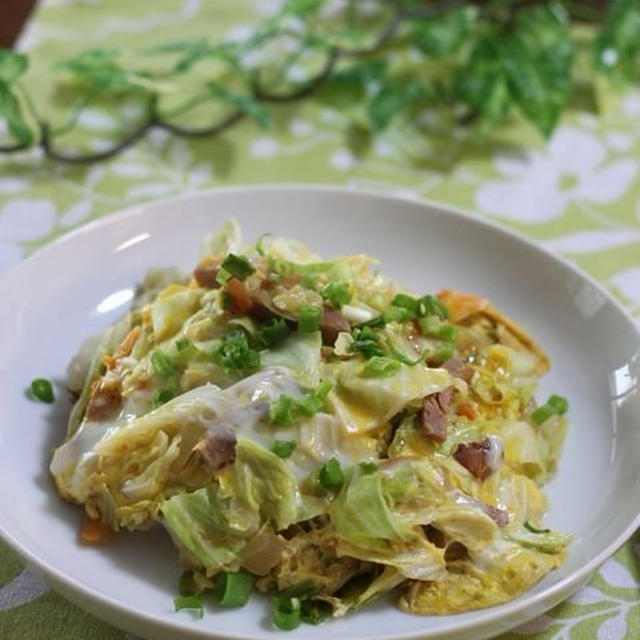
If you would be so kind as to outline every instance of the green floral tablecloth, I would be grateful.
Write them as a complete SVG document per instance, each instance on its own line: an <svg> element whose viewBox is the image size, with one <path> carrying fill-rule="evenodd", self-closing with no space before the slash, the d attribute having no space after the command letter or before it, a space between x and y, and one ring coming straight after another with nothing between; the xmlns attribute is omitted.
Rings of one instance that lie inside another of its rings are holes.
<svg viewBox="0 0 640 640"><path fill-rule="evenodd" d="M82 168L50 164L37 151L0 159L0 275L41 246L70 229L115 210L146 200L218 185L291 181L332 183L378 189L412 198L428 198L465 208L519 230L565 256L600 280L640 322L640 90L616 96L606 117L574 112L566 117L546 147L524 123L514 119L489 139L479 143L461 131L450 137L419 142L399 125L371 142L350 136L344 114L313 101L274 109L274 127L267 132L248 122L219 138L185 141L156 130L132 149L108 163ZM229 38L246 36L260 18L277 10L280 0L235 0L226 2L199 0L156 0L144 3L127 0L44 0L19 43L34 55L28 81L37 85L37 97L49 100L53 94L50 61L93 46L120 47L126 51L158 41L204 34ZM636 534L571 600L503 638L633 640L640 638L640 534ZM122 640L128 635L86 614L47 589L45 582L0 543L0 639ZM84 145L101 150L117 129L114 114L91 107L80 117ZM122 117L136 118L136 105L120 104ZM437 114L426 110L419 117L437 126Z"/></svg>

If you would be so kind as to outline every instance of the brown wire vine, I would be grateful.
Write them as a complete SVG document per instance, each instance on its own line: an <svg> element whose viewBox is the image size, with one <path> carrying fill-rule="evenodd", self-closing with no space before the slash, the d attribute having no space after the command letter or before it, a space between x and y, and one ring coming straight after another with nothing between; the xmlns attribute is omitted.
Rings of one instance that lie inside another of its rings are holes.
<svg viewBox="0 0 640 640"><path fill-rule="evenodd" d="M552 130L567 99L573 51L568 38L569 17L582 21L588 11L602 18L605 3L594 0L583 2L544 2L528 0L487 0L474 3L457 0L414 1L388 0L380 6L392 6L392 13L371 45L361 47L350 47L323 42L324 62L313 76L289 91L278 92L264 85L258 71L248 75L249 96L232 95L219 87L217 96L233 107L230 113L207 126L191 128L176 123L159 112L157 93L149 92L145 119L124 137L104 151L76 154L66 153L55 146L56 133L48 122L39 116L23 86L19 95L12 87L27 65L23 55L0 50L0 99L6 92L4 115L12 135L17 141L0 147L0 153L14 153L37 147L51 160L71 164L87 164L106 160L135 145L153 129L165 130L176 136L195 138L219 135L269 103L288 103L302 100L315 94L333 77L341 61L371 61L391 43L405 24L414 27L418 45L437 58L447 38L459 38L453 49L463 47L465 13L471 8L479 14L473 37L466 67L462 67L445 98L462 102L466 109L459 120L469 123L478 117L492 124L497 123L512 104L517 105L545 135ZM640 26L636 43L620 42L621 26L631 15L640 22L640 2L636 0L614 0L594 45L596 63L607 60L607 51L617 46L616 55L627 67L620 69L633 79L640 56ZM389 106L371 112L374 128L384 128L393 115L394 101L403 108L429 93L423 86L392 81L381 84ZM548 95L526 95L533 89L509 70L509 60L520 60L529 74L548 65L548 79L540 72L538 78L548 84ZM226 61L238 65L224 44L211 47L203 41L193 41L191 56L179 63L186 69L208 54L227 56ZM299 20L315 16L325 0L289 0L283 10ZM113 74L92 78L97 82L126 82L127 74L106 57L105 69ZM527 23L535 18L539 23L533 27L546 33L545 47L550 48L546 55ZM20 109L24 101L31 112L37 136L27 130ZM509 92L511 103L488 105L500 89ZM277 26L261 37L264 42L283 34ZM80 58L67 68L78 74L87 60ZM81 107L67 130L75 126ZM502 54L505 60L501 67L497 62ZM537 100L538 114L531 111ZM462 25L456 32L456 19ZM568 17L563 24L562 11ZM90 96L101 93L99 87Z"/></svg>

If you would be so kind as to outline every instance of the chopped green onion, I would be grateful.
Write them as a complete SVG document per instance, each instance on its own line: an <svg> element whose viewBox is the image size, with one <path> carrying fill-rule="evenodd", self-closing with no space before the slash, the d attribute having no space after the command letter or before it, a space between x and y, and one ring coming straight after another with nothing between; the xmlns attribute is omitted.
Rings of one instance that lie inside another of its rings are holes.
<svg viewBox="0 0 640 640"><path fill-rule="evenodd" d="M454 354L455 350L455 346L451 343L443 342L439 348L435 351L427 355L427 361L431 364L436 364L440 365L452 358Z"/></svg>
<svg viewBox="0 0 640 640"><path fill-rule="evenodd" d="M255 269L246 257L237 255L232 253L229 253L222 263L221 268L227 272L232 276L240 280L245 280L250 275L254 273Z"/></svg>
<svg viewBox="0 0 640 640"><path fill-rule="evenodd" d="M332 608L330 604L326 602L317 600L306 600L301 603L301 620L308 624L317 625L321 623L332 615Z"/></svg>
<svg viewBox="0 0 640 640"><path fill-rule="evenodd" d="M443 319L447 319L449 316L449 310L443 302L435 296L429 295L425 295L419 300L420 306L419 314L421 317L429 315L436 315Z"/></svg>
<svg viewBox="0 0 640 640"><path fill-rule="evenodd" d="M280 396L270 405L269 412L270 421L275 424L288 426L292 424L295 419L302 415L311 416L325 408L328 395L334 385L329 380L323 380L314 391L306 394L298 399L284 394Z"/></svg>
<svg viewBox="0 0 640 640"><path fill-rule="evenodd" d="M438 316L432 315L419 319L419 324L422 334L448 342L455 342L457 335L457 328L453 325L444 324Z"/></svg>
<svg viewBox="0 0 640 640"><path fill-rule="evenodd" d="M47 379L40 378L32 380L31 384L31 393L33 397L42 402L49 403L53 403L55 399L52 383Z"/></svg>
<svg viewBox="0 0 640 640"><path fill-rule="evenodd" d="M328 380L323 380L313 392L304 395L301 400L298 401L298 411L307 416L311 416L325 408L328 395L333 388L333 384Z"/></svg>
<svg viewBox="0 0 640 640"><path fill-rule="evenodd" d="M400 361L386 357L374 356L367 361L362 371L362 375L366 377L384 378L393 376L400 370L401 366Z"/></svg>
<svg viewBox="0 0 640 640"><path fill-rule="evenodd" d="M419 299L417 299L405 294L397 294L392 301L391 306L387 309L378 317L360 326L377 327L381 327L388 323L393 322L403 323L416 318L422 318L426 316L436 316L442 319L449 318L449 313L448 309L437 297L430 295L426 295Z"/></svg>
<svg viewBox="0 0 640 640"><path fill-rule="evenodd" d="M299 308L298 325L298 330L302 333L311 333L319 330L322 316L322 310L320 307L308 305L304 305Z"/></svg>
<svg viewBox="0 0 640 640"><path fill-rule="evenodd" d="M276 400L277 401L271 403L269 409L269 419L274 424L286 426L291 425L295 417L295 399L282 393Z"/></svg>
<svg viewBox="0 0 640 640"><path fill-rule="evenodd" d="M184 336L177 340L175 344L178 351L183 351L189 348L192 344L190 340Z"/></svg>
<svg viewBox="0 0 640 640"><path fill-rule="evenodd" d="M264 257L266 256L266 252L264 248L264 242L265 238L270 237L272 234L268 232L261 234L256 243L255 246L257 252L260 256Z"/></svg>
<svg viewBox="0 0 640 640"><path fill-rule="evenodd" d="M213 360L228 373L233 373L237 372L248 373L256 371L260 366L260 357L259 352L251 348L248 343L246 333L242 330L236 330L225 336L222 342L213 354Z"/></svg>
<svg viewBox="0 0 640 640"><path fill-rule="evenodd" d="M524 528L533 533L538 534L543 534L548 533L552 530L548 529L538 529L533 526L527 521L525 521L524 524Z"/></svg>
<svg viewBox="0 0 640 640"><path fill-rule="evenodd" d="M228 280L232 277L231 273L225 269L221 267L218 271L216 275L216 282L222 286L225 285Z"/></svg>
<svg viewBox="0 0 640 640"><path fill-rule="evenodd" d="M548 399L547 403L539 407L532 412L530 417L536 424L540 425L554 415L564 415L568 409L568 401L564 397L554 394Z"/></svg>
<svg viewBox="0 0 640 640"><path fill-rule="evenodd" d="M189 360L197 354L197 348L187 337L182 337L176 341L175 345L178 359L183 362Z"/></svg>
<svg viewBox="0 0 640 640"><path fill-rule="evenodd" d="M370 320L360 324L359 327L362 328L381 328L385 326L385 321L382 315L380 315Z"/></svg>
<svg viewBox="0 0 640 640"><path fill-rule="evenodd" d="M288 598L279 596L274 598L273 605L272 621L275 626L282 630L289 631L298 627L301 622L301 607L299 598Z"/></svg>
<svg viewBox="0 0 640 640"><path fill-rule="evenodd" d="M291 455L296 448L297 444L295 441L276 440L274 444L271 449L271 451L281 458L285 459L291 456Z"/></svg>
<svg viewBox="0 0 640 640"><path fill-rule="evenodd" d="M410 314L414 317L418 315L420 310L420 301L408 295L404 294L397 294L394 298L392 302L392 306L406 309Z"/></svg>
<svg viewBox="0 0 640 640"><path fill-rule="evenodd" d="M383 356L385 353L380 344L380 341L378 335L373 329L368 326L354 329L353 333L352 333L354 340L350 347L350 351L362 353L366 358L370 358L374 356Z"/></svg>
<svg viewBox="0 0 640 640"><path fill-rule="evenodd" d="M338 460L334 456L320 469L319 476L319 481L324 488L332 491L336 491L340 489L344 483L344 474Z"/></svg>
<svg viewBox="0 0 640 640"><path fill-rule="evenodd" d="M235 572L222 572L217 579L212 594L213 601L222 606L233 607L240 607L246 604L250 596L253 589L255 580L253 575L243 570Z"/></svg>
<svg viewBox="0 0 640 640"><path fill-rule="evenodd" d="M365 475L373 474L378 470L378 466L375 462L369 461L364 461L360 463L360 468Z"/></svg>
<svg viewBox="0 0 640 640"><path fill-rule="evenodd" d="M404 307L392 306L386 310L382 313L381 317L384 324L392 322L397 322L402 323L408 321L414 317L411 311Z"/></svg>
<svg viewBox="0 0 640 640"><path fill-rule="evenodd" d="M152 407L155 409L169 401L174 397L174 393L171 389L163 388L164 389L159 389L154 392L152 403Z"/></svg>
<svg viewBox="0 0 640 640"><path fill-rule="evenodd" d="M553 416L556 415L556 411L549 405L546 404L539 407L532 412L531 418L536 424L540 425Z"/></svg>
<svg viewBox="0 0 640 640"><path fill-rule="evenodd" d="M455 342L458 334L458 329L453 325L444 325L438 333L437 337L442 340L451 343Z"/></svg>
<svg viewBox="0 0 640 640"><path fill-rule="evenodd" d="M323 297L329 301L334 308L338 309L351 301L352 297L349 287L349 284L345 282L339 283L331 282L323 288L322 293Z"/></svg>
<svg viewBox="0 0 640 640"><path fill-rule="evenodd" d="M175 599L174 602L175 611L185 610L185 609L193 611L194 615L199 619L203 617L204 611L203 601L201 597L192 595L188 595L186 596L181 596Z"/></svg>
<svg viewBox="0 0 640 640"><path fill-rule="evenodd" d="M558 415L563 415L567 412L569 407L567 399L565 397L554 394L548 399L547 404L553 407L556 411Z"/></svg>
<svg viewBox="0 0 640 640"><path fill-rule="evenodd" d="M301 281L302 286L311 289L316 289L316 284L318 280L318 275L310 274L306 274L308 275L304 275Z"/></svg>
<svg viewBox="0 0 640 640"><path fill-rule="evenodd" d="M256 333L257 338L267 347L273 347L288 337L291 331L285 321L281 318L275 318L270 321L258 329Z"/></svg>
<svg viewBox="0 0 640 640"><path fill-rule="evenodd" d="M176 368L167 355L161 349L156 349L151 355L151 362L154 372L158 375L165 378L172 376L176 372Z"/></svg>

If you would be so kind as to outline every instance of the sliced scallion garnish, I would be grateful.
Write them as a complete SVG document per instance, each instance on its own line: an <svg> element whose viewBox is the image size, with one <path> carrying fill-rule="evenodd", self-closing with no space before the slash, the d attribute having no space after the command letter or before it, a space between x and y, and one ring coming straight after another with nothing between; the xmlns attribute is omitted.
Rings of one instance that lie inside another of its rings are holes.
<svg viewBox="0 0 640 640"><path fill-rule="evenodd" d="M298 627L301 622L301 606L299 598L289 598L281 596L274 597L273 605L272 620L275 626L282 630L289 631Z"/></svg>
<svg viewBox="0 0 640 640"><path fill-rule="evenodd" d="M320 307L309 305L304 305L299 308L298 323L298 330L302 333L311 333L319 330L322 316L322 310Z"/></svg>
<svg viewBox="0 0 640 640"><path fill-rule="evenodd" d="M55 399L52 383L48 379L40 378L32 380L31 387L31 393L34 398L42 402L49 403L53 403Z"/></svg>
<svg viewBox="0 0 640 640"><path fill-rule="evenodd" d="M240 607L246 604L250 596L254 586L255 578L249 573L243 570L235 572L223 572L218 575L212 594L213 600L219 605L229 607Z"/></svg>
<svg viewBox="0 0 640 640"><path fill-rule="evenodd" d="M246 257L237 255L232 253L229 253L222 263L221 268L233 277L237 278L239 280L243 280L255 272L255 269Z"/></svg>

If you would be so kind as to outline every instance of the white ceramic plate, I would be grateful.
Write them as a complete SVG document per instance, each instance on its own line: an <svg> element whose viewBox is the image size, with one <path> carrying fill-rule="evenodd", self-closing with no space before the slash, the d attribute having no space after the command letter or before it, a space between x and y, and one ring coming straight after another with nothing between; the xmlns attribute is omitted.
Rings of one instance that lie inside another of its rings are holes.
<svg viewBox="0 0 640 640"><path fill-rule="evenodd" d="M63 390L66 364L84 338L112 323L124 313L133 287L149 267L175 265L190 268L197 260L200 237L216 229L227 216L237 216L249 241L267 231L300 239L324 255L362 251L381 258L384 272L416 291L435 291L445 286L480 293L530 330L552 357L552 371L543 382L539 398L555 390L569 397L571 426L558 475L548 487L551 507L548 522L575 535L567 563L518 599L504 605L454 616L418 617L399 612L388 602L379 602L355 614L319 627L303 626L294 632L296 638L386 639L448 638L481 640L537 616L571 594L640 525L640 449L639 334L626 314L588 277L520 237L473 218L432 205L331 188L270 187L217 190L141 206L83 228L40 251L0 282L0 533L21 554L46 574L53 587L81 606L116 625L155 640L186 638L291 638L270 628L268 602L258 597L240 611L209 610L200 622L171 609L180 571L172 545L163 531L118 535L107 548L85 548L76 543L82 509L64 503L54 491L47 471L51 448L62 440L69 406ZM29 401L24 392L32 378L42 376L55 379L59 401L51 407Z"/></svg>

